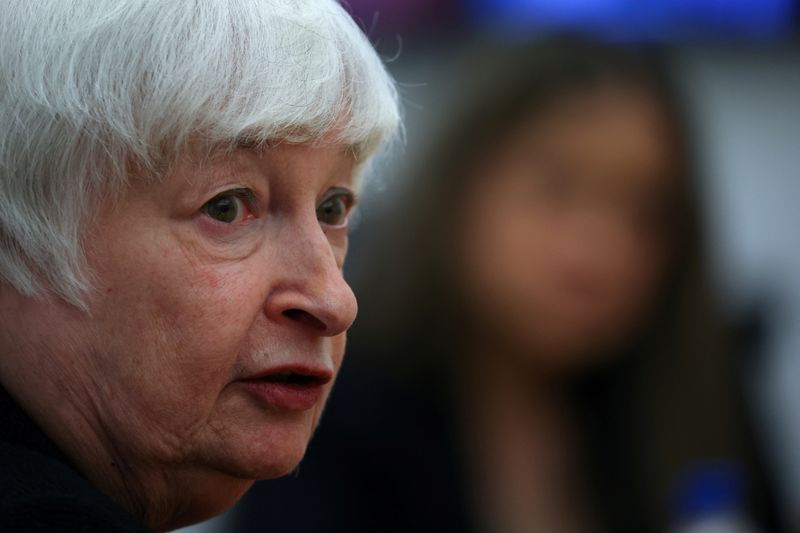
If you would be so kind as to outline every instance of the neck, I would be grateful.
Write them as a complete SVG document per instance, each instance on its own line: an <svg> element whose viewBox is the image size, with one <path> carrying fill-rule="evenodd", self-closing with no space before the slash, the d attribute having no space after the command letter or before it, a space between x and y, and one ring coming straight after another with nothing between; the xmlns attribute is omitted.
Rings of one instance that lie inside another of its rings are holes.
<svg viewBox="0 0 800 533"><path fill-rule="evenodd" d="M93 402L91 396L73 386L80 381L70 379L80 370L59 364L59 360L42 351L42 358L36 366L46 363L47 372L33 373L7 366L3 368L2 381L4 386L22 409L54 444L64 457L78 472L102 492L134 515L146 522L148 504L137 495L145 493L135 489L140 485L138 477L114 447L113 442L96 422L99 407ZM11 351L8 361L23 361L24 357Z"/></svg>
<svg viewBox="0 0 800 533"><path fill-rule="evenodd" d="M527 354L516 353L490 341L480 341L472 343L472 349L466 351L465 363L462 367L462 382L468 386L472 395L481 399L481 403L493 409L515 406L515 411L525 413L525 416L534 416L536 412L559 410L563 399L561 376L544 365L536 365L537 358Z"/></svg>
<svg viewBox="0 0 800 533"><path fill-rule="evenodd" d="M30 395L18 394L18 390L30 386L24 379L3 380L11 395L19 399L20 406L53 442L80 474L99 490L154 531L170 530L204 520L221 512L241 497L252 483L207 469L200 469L190 466L153 464L116 446L114 436L107 433L96 415L97 407L89 396L80 395L75 391L66 392L62 382L50 387L37 380L38 395L32 402ZM229 496L224 502L221 493ZM75 383L65 378L66 383Z"/></svg>
<svg viewBox="0 0 800 533"><path fill-rule="evenodd" d="M88 376L104 376L104 372L82 366L91 364L91 357L70 357L69 347L80 345L70 334L70 328L65 325L58 330L60 336L46 344L38 338L20 340L18 331L27 331L24 324L14 322L25 302L21 297L11 301L0 299L0 311L4 319L0 325L0 383L17 404L56 447L68 462L96 488L151 528L157 530L172 529L208 518L233 504L249 486L250 482L207 469L193 467L189 457L150 450L136 450L122 441L104 421L109 420L108 407L97 394L101 391L113 393L113 383L87 382ZM69 324L60 317L49 322ZM122 425L131 421L117 420Z"/></svg>
<svg viewBox="0 0 800 533"><path fill-rule="evenodd" d="M582 495L575 483L575 455L572 449L576 441L561 385L549 375L537 372L524 358L494 352L488 349L475 349L464 368L462 395L466 408L467 442L471 444L470 455L477 493L475 497L482 507L486 529L492 531L583 531L576 510Z"/></svg>

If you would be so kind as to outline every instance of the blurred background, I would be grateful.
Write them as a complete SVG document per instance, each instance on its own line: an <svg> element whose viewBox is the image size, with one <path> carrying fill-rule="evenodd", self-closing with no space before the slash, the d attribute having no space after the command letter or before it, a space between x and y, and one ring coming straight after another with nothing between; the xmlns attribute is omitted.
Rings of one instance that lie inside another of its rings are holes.
<svg viewBox="0 0 800 533"><path fill-rule="evenodd" d="M405 112L405 138L373 165L356 221L346 273L362 303L345 364L317 436L298 471L287 479L261 483L230 513L194 531L274 531L711 531L800 531L800 307L800 8L791 0L350 0L343 2L383 56L398 84Z"/></svg>

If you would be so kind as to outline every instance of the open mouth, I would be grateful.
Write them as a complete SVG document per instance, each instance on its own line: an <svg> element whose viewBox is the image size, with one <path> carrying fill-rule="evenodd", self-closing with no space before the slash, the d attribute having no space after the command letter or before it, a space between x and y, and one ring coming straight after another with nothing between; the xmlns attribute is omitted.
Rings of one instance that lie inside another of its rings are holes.
<svg viewBox="0 0 800 533"><path fill-rule="evenodd" d="M267 374L254 376L240 381L243 387L262 402L274 409L285 411L302 411L310 409L319 404L320 400L324 398L325 392L325 385L331 381L334 373L323 370L296 368L274 369Z"/></svg>
<svg viewBox="0 0 800 533"><path fill-rule="evenodd" d="M282 372L263 376L257 380L270 383L277 383L295 385L320 385L324 384L326 380L316 376L291 372Z"/></svg>

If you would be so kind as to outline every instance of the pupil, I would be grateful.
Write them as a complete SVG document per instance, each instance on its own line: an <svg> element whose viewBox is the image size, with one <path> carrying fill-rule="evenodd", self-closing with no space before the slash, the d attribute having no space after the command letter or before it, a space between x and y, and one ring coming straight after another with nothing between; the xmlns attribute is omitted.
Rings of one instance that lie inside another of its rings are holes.
<svg viewBox="0 0 800 533"><path fill-rule="evenodd" d="M345 209L342 202L332 199L323 203L318 210L318 217L321 222L331 225L336 225L340 224L344 215Z"/></svg>
<svg viewBox="0 0 800 533"><path fill-rule="evenodd" d="M220 197L210 202L207 211L210 217L223 222L231 222L235 220L236 216L236 206L234 201L229 197Z"/></svg>

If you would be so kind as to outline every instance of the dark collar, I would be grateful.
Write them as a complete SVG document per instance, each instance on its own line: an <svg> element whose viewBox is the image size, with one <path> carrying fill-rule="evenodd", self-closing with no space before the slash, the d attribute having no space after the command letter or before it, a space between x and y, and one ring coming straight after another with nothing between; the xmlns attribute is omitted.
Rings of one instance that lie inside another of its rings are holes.
<svg viewBox="0 0 800 533"><path fill-rule="evenodd" d="M0 385L0 427L4 428L0 436L0 442L17 446L41 453L67 465L77 473L79 473L72 463L21 408L6 390Z"/></svg>
<svg viewBox="0 0 800 533"><path fill-rule="evenodd" d="M121 506L96 488L57 447L22 409L8 392L0 386L0 486L0 531L112 531L120 533L140 533L151 532L141 522Z"/></svg>

